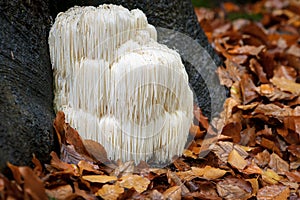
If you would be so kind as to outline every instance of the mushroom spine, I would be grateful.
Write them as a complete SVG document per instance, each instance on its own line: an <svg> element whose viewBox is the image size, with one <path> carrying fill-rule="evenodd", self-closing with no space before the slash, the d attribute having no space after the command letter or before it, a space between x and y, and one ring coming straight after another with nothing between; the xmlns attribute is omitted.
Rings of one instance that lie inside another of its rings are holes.
<svg viewBox="0 0 300 200"><path fill-rule="evenodd" d="M133 160L137 163L142 160L146 162L153 159L159 163L169 162L174 155L181 155L188 135L188 131L193 119L193 95L188 83L188 77L179 55L176 51L170 49L156 41L157 34L155 28L147 22L147 18L142 11L135 9L130 11L122 6L110 5L102 5L98 7L74 7L65 12L58 15L51 29L49 36L50 55L53 71L55 96L54 101L55 111L62 110L71 126L75 127L83 138L97 141L104 146L110 158L115 160L120 159L124 161Z"/></svg>

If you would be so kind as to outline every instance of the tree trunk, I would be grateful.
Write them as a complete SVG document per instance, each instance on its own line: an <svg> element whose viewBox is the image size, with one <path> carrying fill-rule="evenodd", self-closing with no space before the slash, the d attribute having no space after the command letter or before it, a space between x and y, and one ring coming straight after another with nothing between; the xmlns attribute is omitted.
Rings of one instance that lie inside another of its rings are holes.
<svg viewBox="0 0 300 200"><path fill-rule="evenodd" d="M0 171L4 171L7 161L19 165L30 165L33 153L43 162L49 161L49 154L55 147L52 123L54 116L52 105L53 94L52 87L52 73L47 42L50 25L50 21L49 4L48 0L3 0L0 4L0 88Z"/></svg>

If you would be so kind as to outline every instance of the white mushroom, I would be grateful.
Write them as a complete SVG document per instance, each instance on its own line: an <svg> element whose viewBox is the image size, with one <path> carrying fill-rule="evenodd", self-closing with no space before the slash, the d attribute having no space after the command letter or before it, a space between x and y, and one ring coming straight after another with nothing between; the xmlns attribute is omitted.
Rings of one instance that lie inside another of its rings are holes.
<svg viewBox="0 0 300 200"><path fill-rule="evenodd" d="M148 24L147 19L143 12L137 9L130 11L121 6L111 5L102 5L98 7L74 7L65 12L58 15L49 35L50 52L55 84L55 96L54 103L56 111L61 110L66 114L66 120L75 128L84 139L91 139L99 142L104 146L110 158L114 160L120 159L124 161L133 160L137 163L142 160L146 162L153 159L158 163L164 163L170 161L174 155L181 155L188 135L188 131L193 119L193 95L188 83L188 77L178 53L156 42L156 31L154 27Z"/></svg>

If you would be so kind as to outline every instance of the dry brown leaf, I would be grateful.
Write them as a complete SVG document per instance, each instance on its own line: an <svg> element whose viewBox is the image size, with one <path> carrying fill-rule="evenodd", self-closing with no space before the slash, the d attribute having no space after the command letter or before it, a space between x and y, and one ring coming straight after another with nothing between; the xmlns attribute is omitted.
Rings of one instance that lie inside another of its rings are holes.
<svg viewBox="0 0 300 200"><path fill-rule="evenodd" d="M105 200L114 200L118 199L119 196L124 192L124 188L123 188L118 185L104 185L103 187L96 192L96 196L99 196Z"/></svg>
<svg viewBox="0 0 300 200"><path fill-rule="evenodd" d="M65 135L67 143L73 145L77 153L78 153L85 156L90 157L92 157L86 149L83 143L82 139L76 130L69 125L70 124L65 124L65 128L64 126L65 131Z"/></svg>
<svg viewBox="0 0 300 200"><path fill-rule="evenodd" d="M258 93L256 92L257 90L257 88L253 82L252 76L248 74L243 74L240 83L241 93L242 91L243 104L247 104L259 97Z"/></svg>
<svg viewBox="0 0 300 200"><path fill-rule="evenodd" d="M291 145L286 149L290 152L290 153L298 158L300 158L300 145L293 144Z"/></svg>
<svg viewBox="0 0 300 200"><path fill-rule="evenodd" d="M32 161L35 166L33 170L36 175L40 177L41 176L43 172L43 168L41 163L36 157L34 153L33 156Z"/></svg>
<svg viewBox="0 0 300 200"><path fill-rule="evenodd" d="M227 58L225 62L226 68L220 67L217 70L217 71L220 81L221 84L227 86L229 89L233 84L235 82L239 82L241 79L242 74L246 73L245 72L245 68L238 64L228 59Z"/></svg>
<svg viewBox="0 0 300 200"><path fill-rule="evenodd" d="M185 149L183 153L184 156L187 157L195 159L199 158L197 157L199 156L195 155L193 151L186 149Z"/></svg>
<svg viewBox="0 0 300 200"><path fill-rule="evenodd" d="M189 165L186 163L180 158L178 159L176 159L173 163L176 168L180 171L186 171L191 169L190 165Z"/></svg>
<svg viewBox="0 0 300 200"><path fill-rule="evenodd" d="M83 175L83 171L92 172L96 174L103 174L103 172L99 170L99 167L83 160L82 160L78 163L79 171L80 175Z"/></svg>
<svg viewBox="0 0 300 200"><path fill-rule="evenodd" d="M51 152L50 154L52 158L51 161L51 166L59 170L62 170L66 172L67 173L73 173L74 175L79 176L79 171L76 165L72 164L68 164L64 162L63 162L60 160L55 152Z"/></svg>
<svg viewBox="0 0 300 200"><path fill-rule="evenodd" d="M194 116L198 121L203 128L207 130L209 126L209 122L207 117L203 115L203 114L200 108L196 105L194 105L194 109L193 112Z"/></svg>
<svg viewBox="0 0 300 200"><path fill-rule="evenodd" d="M280 174L285 174L285 172L289 171L289 164L277 155L276 153L272 153L270 157L269 167L277 173Z"/></svg>
<svg viewBox="0 0 300 200"><path fill-rule="evenodd" d="M192 124L189 130L189 132L193 138L194 137L196 139L201 138L203 137L206 131L201 131L199 126Z"/></svg>
<svg viewBox="0 0 300 200"><path fill-rule="evenodd" d="M65 144L65 134L64 130L65 122L65 115L62 111L58 111L56 115L56 117L53 124L55 131L57 135L60 146L62 145L60 144Z"/></svg>
<svg viewBox="0 0 300 200"><path fill-rule="evenodd" d="M228 163L232 166L239 170L243 170L247 165L248 162L234 149L233 149L229 155L228 158Z"/></svg>
<svg viewBox="0 0 300 200"><path fill-rule="evenodd" d="M34 200L48 200L44 186L44 185L41 179L35 174L31 168L27 167L19 167L19 171L22 176L24 180L24 191Z"/></svg>
<svg viewBox="0 0 300 200"><path fill-rule="evenodd" d="M216 154L219 159L226 163L228 159L228 157L230 153L233 149L233 143L229 142L225 142L219 141L221 142L217 142L213 147L212 151Z"/></svg>
<svg viewBox="0 0 300 200"><path fill-rule="evenodd" d="M104 147L100 144L99 143L92 140L83 140L83 143L86 149L94 158L103 163L108 162L107 153Z"/></svg>
<svg viewBox="0 0 300 200"><path fill-rule="evenodd" d="M283 65L281 65L277 67L274 70L274 77L283 78L290 80L291 80L295 81L297 77L297 72L295 68Z"/></svg>
<svg viewBox="0 0 300 200"><path fill-rule="evenodd" d="M250 69L258 76L260 83L266 83L270 82L268 81L266 73L263 71L263 67L261 65L257 60L258 59L252 58L250 61Z"/></svg>
<svg viewBox="0 0 300 200"><path fill-rule="evenodd" d="M23 182L20 171L19 172L19 167L12 164L8 162L7 165L11 171L15 181L17 182L17 184L21 185Z"/></svg>
<svg viewBox="0 0 300 200"><path fill-rule="evenodd" d="M258 179L254 178L252 179L244 179L251 184L252 188L252 195L255 196L256 196L257 193L259 189L259 186Z"/></svg>
<svg viewBox="0 0 300 200"><path fill-rule="evenodd" d="M86 175L81 177L84 178L82 179L89 181L89 182L98 183L105 183L117 181L117 177L115 176L99 175Z"/></svg>
<svg viewBox="0 0 300 200"><path fill-rule="evenodd" d="M277 173L270 169L265 170L267 171L263 171L262 177L263 181L264 181L269 184L277 184L279 180L280 181L283 178L277 174Z"/></svg>
<svg viewBox="0 0 300 200"><path fill-rule="evenodd" d="M62 185L64 186L59 186L55 188L51 189L46 189L46 194L50 197L54 199L60 200L64 200L68 198L67 197L71 195L72 193L73 195L73 190L71 186L69 185Z"/></svg>
<svg viewBox="0 0 300 200"><path fill-rule="evenodd" d="M118 181L117 184L118 185L122 187L130 189L130 188L134 188L137 192L141 193L146 190L150 182L148 179L141 176L135 175L126 175L121 177L121 180Z"/></svg>
<svg viewBox="0 0 300 200"><path fill-rule="evenodd" d="M287 51L287 53L295 56L300 58L300 49L299 45L295 44L294 44L291 46L290 47Z"/></svg>
<svg viewBox="0 0 300 200"><path fill-rule="evenodd" d="M203 178L210 179L208 180L213 180L219 178L223 176L227 173L227 171L217 168L209 167L211 166L206 166L204 169L204 171Z"/></svg>
<svg viewBox="0 0 300 200"><path fill-rule="evenodd" d="M265 167L270 161L270 154L266 149L262 152L257 154L254 158L255 163L259 166L261 167Z"/></svg>
<svg viewBox="0 0 300 200"><path fill-rule="evenodd" d="M228 123L224 126L222 131L222 135L225 135L231 137L234 143L239 143L241 139L241 137L240 133L242 129L242 125L240 121L234 121L230 123Z"/></svg>
<svg viewBox="0 0 300 200"><path fill-rule="evenodd" d="M299 83L295 83L295 81L289 80L285 78L272 77L274 78L270 79L271 83L272 83L281 90L284 91L290 92L295 95L300 95L300 85Z"/></svg>
<svg viewBox="0 0 300 200"><path fill-rule="evenodd" d="M200 177L202 177L209 180L214 180L220 178L226 174L228 172L225 170L221 170L223 169L216 168L209 166L205 166L204 168L192 167L192 168L193 175Z"/></svg>
<svg viewBox="0 0 300 200"><path fill-rule="evenodd" d="M254 46L245 45L240 47L238 47L227 51L231 54L242 54L249 55L258 56L258 55L264 48L265 50L265 46L263 45L262 45L258 47Z"/></svg>
<svg viewBox="0 0 300 200"><path fill-rule="evenodd" d="M179 186L174 186L168 189L163 193L164 199L175 200L180 200L181 198L181 187Z"/></svg>
<svg viewBox="0 0 300 200"><path fill-rule="evenodd" d="M263 84L259 86L257 92L262 96L263 96L267 97L270 101L283 100L291 100L295 98L295 95L287 92L282 91L277 88L276 88L271 84Z"/></svg>
<svg viewBox="0 0 300 200"><path fill-rule="evenodd" d="M254 174L262 174L262 169L257 166L258 165L251 163L253 164L248 165L242 172L245 174L249 174L247 175Z"/></svg>
<svg viewBox="0 0 300 200"><path fill-rule="evenodd" d="M242 179L234 178L225 178L225 179L217 183L217 189L219 196L227 200L228 199L229 200L236 199L245 200L251 197L252 195L252 189L251 184Z"/></svg>
<svg viewBox="0 0 300 200"><path fill-rule="evenodd" d="M292 181L300 183L300 172L298 171L293 171L291 172L286 172L285 174L288 178L291 182Z"/></svg>
<svg viewBox="0 0 300 200"><path fill-rule="evenodd" d="M288 199L289 195L290 195L290 191L289 187L281 185L272 185L270 186L266 186L260 189L257 194L257 199L260 200L283 200Z"/></svg>

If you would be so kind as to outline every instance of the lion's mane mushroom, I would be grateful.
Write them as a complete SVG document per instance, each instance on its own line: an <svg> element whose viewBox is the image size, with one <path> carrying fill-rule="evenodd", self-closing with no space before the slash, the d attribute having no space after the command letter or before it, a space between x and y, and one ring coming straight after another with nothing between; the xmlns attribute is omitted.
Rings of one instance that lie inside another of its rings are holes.
<svg viewBox="0 0 300 200"><path fill-rule="evenodd" d="M133 160L137 163L142 160L147 161L153 159L159 163L170 161L174 155L180 155L184 149L190 125L193 118L193 95L188 83L188 77L178 53L156 42L156 31L154 27L148 24L147 19L143 12L137 9L130 11L121 6L111 5L102 5L98 7L74 7L65 12L58 15L49 35L49 41L51 60L53 68L55 87L55 97L54 101L55 109L64 111L66 115L66 120L75 127L84 139L91 139L99 142L104 146L110 158L115 160L120 159L124 161Z"/></svg>

